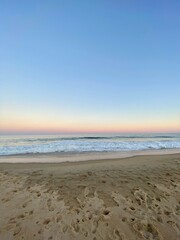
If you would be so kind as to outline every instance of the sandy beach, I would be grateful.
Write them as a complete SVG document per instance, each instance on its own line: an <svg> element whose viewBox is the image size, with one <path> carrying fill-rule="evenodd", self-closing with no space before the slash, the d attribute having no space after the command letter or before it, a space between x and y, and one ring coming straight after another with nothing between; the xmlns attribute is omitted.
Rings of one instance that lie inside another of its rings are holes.
<svg viewBox="0 0 180 240"><path fill-rule="evenodd" d="M97 240L101 239L110 240L133 240L140 239L159 240L163 239L168 240L176 240L180 239L180 154L155 155L142 155L125 158L111 157L101 155L101 159L92 161L82 161L58 163L0 163L0 240L10 239L25 240L57 240L86 239ZM18 158L24 161L28 158L38 161L38 157L45 160L58 158L58 156L46 155L39 155L1 157L1 162L4 160L11 162L13 158ZM85 157L81 156L82 160L88 160Z"/></svg>

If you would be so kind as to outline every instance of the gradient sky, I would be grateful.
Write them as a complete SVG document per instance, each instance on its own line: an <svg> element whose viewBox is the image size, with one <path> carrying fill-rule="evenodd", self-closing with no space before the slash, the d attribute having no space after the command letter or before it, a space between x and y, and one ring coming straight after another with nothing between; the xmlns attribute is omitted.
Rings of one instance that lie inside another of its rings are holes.
<svg viewBox="0 0 180 240"><path fill-rule="evenodd" d="M0 5L0 128L0 133L55 132L180 132L180 1L155 0L149 1L140 0L136 1L105 0L77 1L71 0L57 1L53 0L15 1L1 0Z"/></svg>

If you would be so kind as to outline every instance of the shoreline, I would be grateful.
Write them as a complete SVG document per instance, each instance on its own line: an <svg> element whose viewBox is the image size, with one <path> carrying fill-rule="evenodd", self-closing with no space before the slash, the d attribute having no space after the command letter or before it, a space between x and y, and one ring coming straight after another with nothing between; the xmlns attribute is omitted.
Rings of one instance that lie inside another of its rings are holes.
<svg viewBox="0 0 180 240"><path fill-rule="evenodd" d="M139 156L146 156L163 155L178 154L180 153L180 149L163 149L157 150L151 149L153 150L128 151L106 152L63 152L59 153L55 152L49 153L28 153L24 154L6 155L0 155L0 164L3 163L55 163L74 162L94 161L98 160L119 159L132 157Z"/></svg>

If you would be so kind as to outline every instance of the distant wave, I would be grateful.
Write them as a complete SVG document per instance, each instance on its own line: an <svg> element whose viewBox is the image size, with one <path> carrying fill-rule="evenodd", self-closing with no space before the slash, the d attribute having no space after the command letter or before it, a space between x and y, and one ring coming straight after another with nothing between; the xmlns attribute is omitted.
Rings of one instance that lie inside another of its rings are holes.
<svg viewBox="0 0 180 240"><path fill-rule="evenodd" d="M70 141L87 140L110 140L133 139L175 139L179 137L173 136L158 135L156 136L111 136L113 137L109 136L99 136L75 137L55 137L51 138L47 137L41 138L23 138L15 140L13 141L20 142L18 141L35 142L42 142L65 141Z"/></svg>

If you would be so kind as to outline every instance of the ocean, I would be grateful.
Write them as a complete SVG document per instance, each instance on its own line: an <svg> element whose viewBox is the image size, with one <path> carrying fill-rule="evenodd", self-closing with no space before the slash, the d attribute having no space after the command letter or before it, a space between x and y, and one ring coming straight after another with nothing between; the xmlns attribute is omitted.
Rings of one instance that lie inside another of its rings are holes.
<svg viewBox="0 0 180 240"><path fill-rule="evenodd" d="M0 136L0 155L24 154L27 153L41 153L64 152L86 152L93 151L91 152L122 151L129 151L157 149L180 149L180 134L179 133L175 134L116 134L100 135L96 134L80 135L8 135Z"/></svg>

